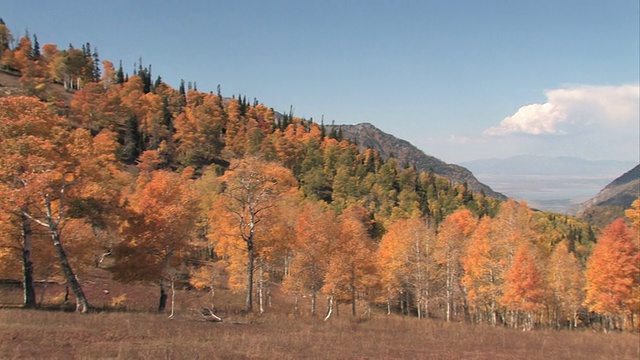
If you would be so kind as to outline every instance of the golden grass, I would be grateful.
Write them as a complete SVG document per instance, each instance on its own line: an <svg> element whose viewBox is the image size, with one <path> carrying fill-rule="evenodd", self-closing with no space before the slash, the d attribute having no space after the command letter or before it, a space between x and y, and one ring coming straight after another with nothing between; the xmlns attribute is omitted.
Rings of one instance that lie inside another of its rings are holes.
<svg viewBox="0 0 640 360"><path fill-rule="evenodd" d="M524 332L510 329L445 323L438 320L421 320L406 317L377 315L370 319L356 319L343 315L325 322L318 318L304 317L296 319L280 315L229 316L223 323L203 322L193 312L183 311L173 320L167 319L166 314L131 312L77 314L52 311L40 311L16 309L0 309L0 358L95 359L371 359L635 359L640 358L640 338L639 334L623 333L602 334L589 331L541 331Z"/></svg>

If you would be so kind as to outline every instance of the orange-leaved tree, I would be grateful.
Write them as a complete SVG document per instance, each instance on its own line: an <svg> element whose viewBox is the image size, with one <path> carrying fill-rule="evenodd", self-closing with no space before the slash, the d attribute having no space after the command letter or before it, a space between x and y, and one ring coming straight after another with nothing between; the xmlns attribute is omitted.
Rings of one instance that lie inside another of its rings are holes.
<svg viewBox="0 0 640 360"><path fill-rule="evenodd" d="M498 312L497 308L502 280L503 259L492 235L492 219L485 215L480 220L465 249L465 253L461 259L464 272L461 281L467 294L467 300L476 321L486 321L496 326Z"/></svg>
<svg viewBox="0 0 640 360"><path fill-rule="evenodd" d="M606 227L599 238L588 261L585 273L586 281L586 298L584 303L590 310L605 316L608 326L612 328L634 326L634 317L639 313L640 293L640 251L638 241L638 234L626 225L623 219L618 219ZM624 324L624 320L629 320L629 324Z"/></svg>
<svg viewBox="0 0 640 360"><path fill-rule="evenodd" d="M54 114L47 105L33 98L12 97L0 99L0 136L2 143L0 150L0 186L4 195L1 202L3 210L20 218L23 231L23 253L26 279L30 261L26 255L31 251L29 236L31 226L41 226L51 238L60 266L76 299L76 311L85 312L90 307L63 245L63 226L71 217L95 217L104 199L118 196L106 182L113 179L118 170L114 164L116 144L112 133L104 132L93 138L87 130L79 129L71 131L65 125L64 120Z"/></svg>
<svg viewBox="0 0 640 360"><path fill-rule="evenodd" d="M165 309L167 297L167 278L171 277L170 269L180 263L183 253L193 235L198 214L198 200L190 179L186 176L161 170L154 170L140 174L136 190L130 198L129 215L122 227L122 240L116 247L116 263L113 269L117 278L127 281L157 281L160 287L159 312Z"/></svg>
<svg viewBox="0 0 640 360"><path fill-rule="evenodd" d="M324 281L323 292L342 301L349 301L351 305L352 315L356 316L356 304L359 292L363 297L372 298L371 290L377 284L377 273L375 265L375 260L374 244L369 234L371 227L370 215L367 210L358 205L352 205L343 211L339 218L339 229L338 238L333 243L329 254L330 258L329 266Z"/></svg>
<svg viewBox="0 0 640 360"><path fill-rule="evenodd" d="M634 227L636 231L640 231L640 197L638 197L632 204L631 208L624 211L626 216L630 221L633 227Z"/></svg>
<svg viewBox="0 0 640 360"><path fill-rule="evenodd" d="M555 305L557 327L560 327L560 321L568 321L568 324L571 328L577 326L578 316L578 311L584 299L584 273L580 262L574 253L570 252L568 242L565 240L556 245L550 257L547 275L550 291L552 292Z"/></svg>
<svg viewBox="0 0 640 360"><path fill-rule="evenodd" d="M264 220L256 232L256 237L260 239L255 250L256 269L255 267L257 277L253 280L257 286L257 291L259 310L263 314L265 304L271 306L271 283L276 282L281 282L287 273L292 256L292 250L296 235L296 225L300 210L301 193L294 189L290 191L281 194L274 207L269 208L263 215Z"/></svg>
<svg viewBox="0 0 640 360"><path fill-rule="evenodd" d="M217 96L212 94L203 96L195 91L189 91L187 99L187 105L184 112L178 115L175 121L175 125L176 131L173 138L176 143L178 160L184 165L197 167L211 162L218 157L223 146L222 142L222 138L224 123L224 116L221 101Z"/></svg>
<svg viewBox="0 0 640 360"><path fill-rule="evenodd" d="M511 316L511 325L517 328L520 323L526 329L532 329L535 322L535 318L536 312L544 308L545 293L546 291L544 280L536 254L535 246L527 242L522 242L517 249L511 266L505 274L501 302L510 312Z"/></svg>
<svg viewBox="0 0 640 360"><path fill-rule="evenodd" d="M463 268L460 260L467 243L470 237L477 225L477 221L471 211L465 208L461 208L445 218L439 227L439 232L434 250L434 256L436 261L444 268L446 304L446 320L451 322L454 310L454 299L457 292L464 290L459 286L462 275ZM460 298L464 301L466 294L461 294ZM465 313L467 309L465 305Z"/></svg>
<svg viewBox="0 0 640 360"><path fill-rule="evenodd" d="M281 194L290 190L296 186L296 181L290 171L278 164L264 162L256 158L246 158L232 162L229 170L220 179L224 187L222 195L210 215L211 223L219 223L214 226L214 231L210 236L216 244L216 252L237 258L244 254L246 269L246 310L251 312L253 304L253 289L254 265L256 253L257 232L268 214L268 210L276 206ZM241 261L236 261L230 264L236 267L240 266Z"/></svg>
<svg viewBox="0 0 640 360"><path fill-rule="evenodd" d="M310 202L305 205L295 226L295 232L296 236L292 245L293 256L288 273L285 277L283 285L285 289L296 294L311 294L311 315L315 315L317 294L323 286L324 278L328 269L330 258L329 254L332 244L338 236L338 231L335 214L329 209L317 203Z"/></svg>
<svg viewBox="0 0 640 360"><path fill-rule="evenodd" d="M381 295L387 303L387 312L391 313L391 299L400 299L401 310L406 310L407 314L411 312L411 303L410 299L412 295L419 318L428 315L431 284L431 277L435 267L432 251L435 239L434 231L427 226L428 221L416 216L409 219L402 219L390 224L387 231L383 237L377 250L377 265L380 279Z"/></svg>

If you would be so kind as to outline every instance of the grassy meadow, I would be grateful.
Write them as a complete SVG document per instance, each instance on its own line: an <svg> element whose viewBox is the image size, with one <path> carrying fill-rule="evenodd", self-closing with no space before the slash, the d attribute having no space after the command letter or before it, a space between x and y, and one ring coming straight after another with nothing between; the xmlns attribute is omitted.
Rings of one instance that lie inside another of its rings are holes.
<svg viewBox="0 0 640 360"><path fill-rule="evenodd" d="M180 290L175 295L175 317L168 320L169 308L163 313L157 313L158 287L139 284L123 284L112 280L108 272L97 268L85 282L85 290L92 306L110 311L97 310L87 314L72 313L72 304L64 305L64 286L56 284L45 287L38 283L36 290L41 297L42 310L25 310L20 308L22 289L18 287L0 287L0 359L547 359L640 359L640 333L602 333L588 329L575 331L537 330L525 332L508 328L445 322L439 319L421 319L398 315L387 316L384 311L374 309L369 316L351 317L349 305L341 305L328 321L323 321L321 316L309 316L309 298L302 299L296 316L294 299L277 288L273 289L273 306L266 308L265 314L243 314L243 294L232 294L228 289L218 289L214 297L216 313L224 319L223 323L208 322L195 310L211 306L211 295L208 291ZM318 305L321 315L325 310L324 301L320 300ZM367 313L364 307L358 310L359 314Z"/></svg>
<svg viewBox="0 0 640 360"><path fill-rule="evenodd" d="M0 358L19 359L40 358L57 359L452 359L640 359L639 335L628 333L596 333L592 331L565 331L541 330L526 332L511 329L443 322L439 320L422 320L394 315L375 315L371 318L353 318L344 314L325 322L318 318L267 314L249 316L238 315L227 317L223 323L204 322L197 314L184 311L171 320L164 314L144 312L99 312L84 314L56 311L30 310L2 308L0 314Z"/></svg>

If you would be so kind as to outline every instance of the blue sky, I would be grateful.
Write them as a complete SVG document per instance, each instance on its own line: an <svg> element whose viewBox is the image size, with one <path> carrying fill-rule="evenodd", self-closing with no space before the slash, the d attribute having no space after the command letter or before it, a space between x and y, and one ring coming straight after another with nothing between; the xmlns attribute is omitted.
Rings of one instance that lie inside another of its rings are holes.
<svg viewBox="0 0 640 360"><path fill-rule="evenodd" d="M332 1L152 1L23 1L2 1L1 16L15 35L37 34L40 44L54 43L63 48L88 42L98 49L101 58L122 64L130 74L139 57L169 84L177 88L181 79L197 83L199 91L215 91L219 83L225 96L241 93L284 113L292 105L296 115L336 124L370 122L384 131L411 142L429 154L453 163L481 158L528 154L640 161L640 89L640 8L638 0L576 1L473 1L469 0L437 1Z"/></svg>

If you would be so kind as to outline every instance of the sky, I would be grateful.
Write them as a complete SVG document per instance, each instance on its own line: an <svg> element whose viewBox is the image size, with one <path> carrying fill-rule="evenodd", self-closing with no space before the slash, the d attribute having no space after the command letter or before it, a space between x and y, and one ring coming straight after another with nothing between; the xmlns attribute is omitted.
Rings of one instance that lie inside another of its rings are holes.
<svg viewBox="0 0 640 360"><path fill-rule="evenodd" d="M117 64L121 61L126 72L132 73L136 62L152 66L152 73L177 89L182 79L197 84L198 90L215 92L219 84L224 96L243 94L283 113L293 107L294 115L320 122L342 124L370 123L384 131L411 142L428 154L450 163L525 154L640 161L640 6L638 0L534 0L439 0L367 0L304 0L224 1L190 0L175 1L125 0L100 1L0 0L0 15L15 37L35 33L40 44L53 43L62 48L90 43L102 58Z"/></svg>

